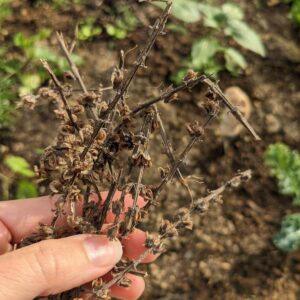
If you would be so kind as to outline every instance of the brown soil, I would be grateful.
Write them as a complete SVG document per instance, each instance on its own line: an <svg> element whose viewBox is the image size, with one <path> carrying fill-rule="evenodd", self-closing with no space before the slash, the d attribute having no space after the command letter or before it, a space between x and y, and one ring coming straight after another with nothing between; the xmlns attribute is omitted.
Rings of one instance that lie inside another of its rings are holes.
<svg viewBox="0 0 300 300"><path fill-rule="evenodd" d="M298 254L288 255L280 252L273 245L271 239L278 229L282 216L293 210L291 200L279 194L274 181L263 164L263 153L269 143L281 141L300 151L299 115L300 111L300 49L298 31L287 17L287 7L283 5L257 8L254 1L234 0L245 9L248 22L260 33L268 50L265 60L244 50L249 66L246 74L235 79L226 73L222 74L220 84L222 88L237 85L248 93L254 107L250 122L263 138L262 142L253 142L248 134L244 132L234 139L225 139L219 135L219 119L208 129L204 140L192 152L184 168L184 174L192 173L202 178L203 184L192 184L198 195L205 193L208 188L213 188L232 176L236 171L251 168L254 172L253 180L237 192L225 193L223 206L216 206L204 217L194 216L195 230L169 242L169 250L157 262L148 267L149 273L144 299L299 299L300 258ZM134 102L140 102L158 93L170 75L179 68L182 60L188 54L193 40L203 34L203 29L191 24L189 34L181 35L171 32L159 39L152 54L148 60L148 68L140 73L130 93ZM104 24L109 17L103 11L103 5L96 9L93 3L87 4L84 10L76 6L61 12L54 11L46 4L38 8L30 7L28 3L15 1L15 13L7 23L9 35L18 30L34 31L42 25L71 34L74 24L84 16L92 14L98 17ZM128 49L144 41L146 30L142 25L129 35L127 40L113 41L104 35L89 42L80 44L77 50L85 59L85 64L81 69L87 82L96 85L101 81L104 85L109 83L110 73L116 61L117 49ZM42 106L39 111L28 114L20 114L12 135L6 142L12 152L21 154L35 164L39 157L32 149L45 147L50 143L55 131L55 122L49 115L47 107ZM174 147L179 153L186 141L181 138L184 134L186 121L202 118L203 112L199 106L203 92L199 89L189 93L181 93L181 101L173 105L172 110L161 104L162 115L168 126ZM154 227L162 217L187 202L185 191L176 186L176 195L170 186L155 210L155 218L149 220ZM132 4L133 9L143 24L148 26L159 12L148 6L137 9L136 4ZM164 155L159 155L157 165L165 161ZM152 151L159 151L158 146Z"/></svg>

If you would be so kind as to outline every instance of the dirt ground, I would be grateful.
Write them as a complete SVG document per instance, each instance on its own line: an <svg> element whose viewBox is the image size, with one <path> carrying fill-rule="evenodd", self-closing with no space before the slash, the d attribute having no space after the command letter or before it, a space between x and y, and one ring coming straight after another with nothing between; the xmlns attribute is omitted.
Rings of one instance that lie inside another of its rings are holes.
<svg viewBox="0 0 300 300"><path fill-rule="evenodd" d="M289 300L300 299L300 254L285 254L276 249L272 243L272 237L279 227L283 215L296 209L291 206L291 199L282 196L278 193L275 182L269 175L263 164L263 154L268 144L281 141L300 151L300 81L300 54L299 31L287 17L288 7L284 5L256 7L255 1L235 0L245 11L247 21L259 32L267 49L267 58L262 58L243 50L249 64L246 74L235 78L223 72L220 79L220 86L224 89L230 86L238 86L248 93L254 107L250 122L262 138L262 142L254 142L245 131L233 139L223 138L220 134L220 120L215 120L206 133L204 140L192 151L184 168L184 174L192 173L201 178L202 183L192 184L198 195L202 194L228 179L239 170L252 169L254 173L253 180L238 191L228 192L224 195L224 204L214 206L205 217L194 216L195 229L191 232L187 232L179 238L169 242L169 250L154 264L148 266L147 289L142 299L220 299L225 300L254 299ZM205 31L197 25L188 25L189 32L186 36L169 31L166 36L160 37L147 63L148 68L140 72L130 93L133 101L140 102L158 93L169 81L169 76L179 68L183 59L189 54L192 42ZM116 63L118 49L129 49L145 40L145 25L150 25L160 11L145 4L139 6L133 1L127 1L140 21L139 27L124 40L114 41L104 34L88 42L79 44L77 50L85 62L81 69L84 79L92 86L100 83L109 84L111 71ZM54 10L47 4L38 7L30 6L31 1L15 1L15 12L5 25L10 35L20 30L33 32L43 25L71 36L76 22L88 14L98 17L102 25L110 19L103 11L105 5L122 5L122 1L106 1L97 8L97 1L86 1L85 8L74 6L60 11ZM48 108L45 104L37 112L19 113L17 123L8 136L3 140L12 153L23 155L33 164L38 162L38 155L31 149L47 147L55 134L55 122L48 112ZM203 112L199 105L204 91L199 88L193 91L180 94L181 101L173 105L172 109L160 106L175 149L179 153L185 141L182 137L185 130L184 124L188 121L203 118ZM154 228L162 217L185 204L187 200L185 192L176 186L176 194L170 186L154 210L156 214L149 221ZM54 48L56 44L54 37L49 43ZM158 151L158 165L162 155Z"/></svg>

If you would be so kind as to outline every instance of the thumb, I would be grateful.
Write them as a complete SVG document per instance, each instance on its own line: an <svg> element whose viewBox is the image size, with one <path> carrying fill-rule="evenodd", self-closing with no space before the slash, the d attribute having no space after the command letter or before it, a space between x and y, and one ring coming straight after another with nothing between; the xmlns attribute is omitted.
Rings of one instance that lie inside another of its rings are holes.
<svg viewBox="0 0 300 300"><path fill-rule="evenodd" d="M108 272L121 259L122 253L122 247L119 241L109 241L106 236L84 234L61 239L43 241L33 245L0 256L0 299L8 299L13 300L26 299L30 300L38 296L44 296L61 292L89 282L96 278L101 276Z"/></svg>

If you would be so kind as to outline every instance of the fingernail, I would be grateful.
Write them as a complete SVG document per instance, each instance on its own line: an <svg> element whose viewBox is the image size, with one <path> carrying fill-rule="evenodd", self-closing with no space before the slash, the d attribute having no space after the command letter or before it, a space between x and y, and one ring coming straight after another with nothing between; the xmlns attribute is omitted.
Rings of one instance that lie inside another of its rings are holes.
<svg viewBox="0 0 300 300"><path fill-rule="evenodd" d="M105 236L92 236L84 240L84 247L86 251L88 257L90 261L94 264L99 267L104 267L113 266L121 259L122 255L122 247L119 241L111 241Z"/></svg>

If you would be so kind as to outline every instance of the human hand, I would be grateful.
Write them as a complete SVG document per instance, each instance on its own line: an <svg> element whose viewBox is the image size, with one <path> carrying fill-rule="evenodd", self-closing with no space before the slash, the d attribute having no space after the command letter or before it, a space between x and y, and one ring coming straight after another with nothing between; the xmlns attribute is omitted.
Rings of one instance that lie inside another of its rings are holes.
<svg viewBox="0 0 300 300"><path fill-rule="evenodd" d="M56 197L38 197L40 198L9 201L0 201L0 299L21 300L30 300L38 296L45 296L62 292L89 282L108 273L120 259L123 255L132 260L136 258L145 251L144 244L146 233L137 229L120 243L120 241L109 241L105 235L95 235L83 234L60 239L47 240L13 251L12 244L18 242L23 238L34 232L39 223L50 224L52 219L52 210L55 206ZM143 278L128 273L127 277L132 281L132 285L128 288L113 286L111 292L114 297L129 300L138 298L143 292L145 285ZM133 199L128 195L125 200L125 210L132 205ZM152 262L156 257L150 254L143 262ZM144 199L139 198L138 203L141 208L145 205ZM107 219L110 223L113 219L113 215L109 214ZM102 193L103 198L107 197L107 193ZM60 223L66 221L60 219ZM117 192L115 198L119 197Z"/></svg>

